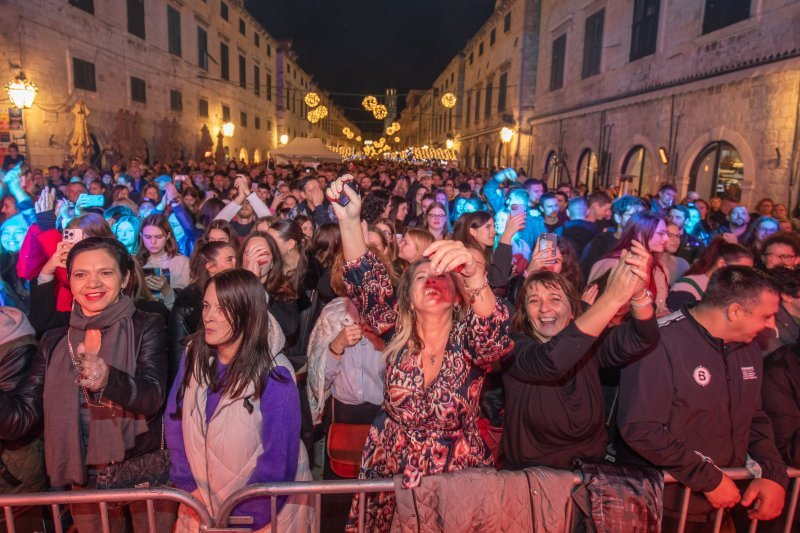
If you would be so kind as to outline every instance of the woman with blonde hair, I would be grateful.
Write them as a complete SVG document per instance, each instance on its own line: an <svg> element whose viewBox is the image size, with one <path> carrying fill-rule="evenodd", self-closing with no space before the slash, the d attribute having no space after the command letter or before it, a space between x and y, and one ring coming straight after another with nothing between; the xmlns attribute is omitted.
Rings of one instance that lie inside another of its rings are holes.
<svg viewBox="0 0 800 533"><path fill-rule="evenodd" d="M362 457L360 479L385 478L401 474L403 488L417 487L422 476L492 465L491 460L478 431L479 399L483 381L511 349L509 313L505 305L496 299L489 286L483 260L479 252L468 250L461 242L444 240L432 244L422 251L423 258L413 262L402 276L396 290L391 285L386 267L367 247L360 220L361 198L339 178L326 191L340 224L345 263L344 274L348 293L364 323L388 342L383 353L387 367L382 406L371 427ZM367 496L367 531L389 531L395 506L394 492ZM356 530L359 500L356 496L351 507L348 531ZM336 200L345 193L351 201L343 208ZM344 353L331 353L340 358Z"/></svg>
<svg viewBox="0 0 800 533"><path fill-rule="evenodd" d="M422 252L436 240L431 233L426 230L415 228L409 228L398 244L398 258L410 263L412 263L422 258Z"/></svg>

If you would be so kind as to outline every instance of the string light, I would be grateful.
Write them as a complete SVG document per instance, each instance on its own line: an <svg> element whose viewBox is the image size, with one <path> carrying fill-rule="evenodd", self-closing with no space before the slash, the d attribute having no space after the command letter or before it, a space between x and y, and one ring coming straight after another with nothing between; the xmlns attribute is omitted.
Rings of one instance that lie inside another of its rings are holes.
<svg viewBox="0 0 800 533"><path fill-rule="evenodd" d="M319 119L323 119L327 117L328 115L328 109L326 106L322 105L316 109Z"/></svg>
<svg viewBox="0 0 800 533"><path fill-rule="evenodd" d="M320 98L318 94L314 92L309 92L304 96L304 101L309 107L314 108L320 104Z"/></svg>
<svg viewBox="0 0 800 533"><path fill-rule="evenodd" d="M400 123L396 122L391 123L391 127L394 131L398 131L402 128L401 127Z"/></svg>
<svg viewBox="0 0 800 533"><path fill-rule="evenodd" d="M449 109L455 106L457 99L453 93L449 92L442 95L441 102L443 106Z"/></svg>
<svg viewBox="0 0 800 533"><path fill-rule="evenodd" d="M394 137L394 141L395 143L399 143L401 140L399 136L395 136L397 137Z"/></svg>
<svg viewBox="0 0 800 533"><path fill-rule="evenodd" d="M388 115L388 111L385 105L377 105L372 108L373 114L376 119L381 120L385 119Z"/></svg>
<svg viewBox="0 0 800 533"><path fill-rule="evenodd" d="M378 104L378 103L377 99L373 96L369 95L364 98L362 102L362 106L368 111L373 111L373 110Z"/></svg>
<svg viewBox="0 0 800 533"><path fill-rule="evenodd" d="M352 132L351 131L349 127L345 126L342 131L342 133L345 135L347 135Z"/></svg>
<svg viewBox="0 0 800 533"><path fill-rule="evenodd" d="M307 120L313 124L316 124L320 119L319 113L318 113L317 109L312 109L314 110L310 110L307 114Z"/></svg>
<svg viewBox="0 0 800 533"><path fill-rule="evenodd" d="M361 136L357 136L355 140L360 143L362 141L362 137Z"/></svg>

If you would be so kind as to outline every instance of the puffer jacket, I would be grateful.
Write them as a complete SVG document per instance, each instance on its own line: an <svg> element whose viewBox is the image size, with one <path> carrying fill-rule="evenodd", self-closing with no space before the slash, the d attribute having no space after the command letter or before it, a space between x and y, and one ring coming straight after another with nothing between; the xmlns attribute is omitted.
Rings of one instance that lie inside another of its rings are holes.
<svg viewBox="0 0 800 533"><path fill-rule="evenodd" d="M0 420L0 493L38 492L44 489L46 485L44 465L43 443L40 437L40 427L35 427L19 438L8 431L7 417L3 416ZM36 347L33 328L23 313L15 308L0 307L0 371L0 412L6 413L4 409L14 390L24 379L36 354Z"/></svg>
<svg viewBox="0 0 800 533"><path fill-rule="evenodd" d="M487 468L473 468L439 475L423 477L419 486L412 489L403 489L401 475L394 478L397 507L391 529L393 533L406 533L464 531L530 532L539 533L565 531L567 520L567 504L573 489L574 475L571 471L538 467L517 471L498 471Z"/></svg>
<svg viewBox="0 0 800 533"><path fill-rule="evenodd" d="M162 409L166 395L167 367L167 347L164 322L161 316L136 310L132 316L137 357L134 377L112 368L103 395L129 412L147 415L148 431L137 436L133 447L126 451L126 459L139 456L159 449L161 444ZM2 418L3 437L12 440L24 436L43 419L43 397L44 382L49 361L57 344L66 334L68 328L59 328L47 332L42 338L26 379L10 395L0 395L0 411Z"/></svg>

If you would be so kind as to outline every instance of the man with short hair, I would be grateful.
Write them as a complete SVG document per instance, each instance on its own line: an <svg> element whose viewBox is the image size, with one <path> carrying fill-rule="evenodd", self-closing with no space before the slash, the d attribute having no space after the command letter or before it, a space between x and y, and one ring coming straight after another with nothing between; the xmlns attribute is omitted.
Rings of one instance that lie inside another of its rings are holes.
<svg viewBox="0 0 800 533"><path fill-rule="evenodd" d="M800 239L795 232L785 232L781 231L771 235L763 242L762 247L761 261L765 268L769 270L774 268L783 267L791 269L795 269L800 261Z"/></svg>
<svg viewBox="0 0 800 533"><path fill-rule="evenodd" d="M599 232L599 230L596 224L587 220L588 206L585 197L578 197L570 198L567 209L567 214L569 218L562 227L555 232L573 247L577 257L580 257L585 247Z"/></svg>
<svg viewBox="0 0 800 533"><path fill-rule="evenodd" d="M674 203L677 192L676 188L667 182L660 187L656 197L652 200L651 207L651 211L663 217L667 216L669 209Z"/></svg>
<svg viewBox="0 0 800 533"><path fill-rule="evenodd" d="M2 171L6 172L21 162L24 163L25 161L25 156L19 153L19 149L17 144L12 142L8 146L7 153L4 157L2 164Z"/></svg>
<svg viewBox="0 0 800 533"><path fill-rule="evenodd" d="M681 236L679 247L675 255L683 259L692 265L705 248L700 240L686 233L685 226L686 221L689 217L689 209L683 205L673 205L668 212L667 220L675 225L679 229Z"/></svg>
<svg viewBox="0 0 800 533"><path fill-rule="evenodd" d="M559 204L558 199L554 193L545 193L540 197L539 207L546 229L548 233L553 233L563 225L559 215Z"/></svg>
<svg viewBox="0 0 800 533"><path fill-rule="evenodd" d="M661 340L653 351L621 370L618 422L622 438L634 452L654 466L661 468L694 491L689 503L687 531L706 531L714 517L713 509L743 506L751 519L772 520L782 511L788 481L785 464L775 444L771 423L761 406L762 358L758 344L753 342L761 330L774 327L779 305L779 294L775 283L765 274L750 267L730 266L721 269L712 276L703 300L693 308L678 311L660 321ZM664 489L664 531L673 531L681 508L681 488L672 484ZM759 464L761 476L749 483L743 493L721 468L746 466L749 458Z"/></svg>
<svg viewBox="0 0 800 533"><path fill-rule="evenodd" d="M728 212L728 225L720 228L720 233L729 233L736 236L738 244L745 244L747 230L750 219L749 211L744 205L736 205Z"/></svg>
<svg viewBox="0 0 800 533"><path fill-rule="evenodd" d="M314 220L315 227L319 227L325 223L336 222L335 215L333 215L329 200L325 196L318 180L312 176L308 176L301 181L301 190L305 200L298 205L298 213L309 217Z"/></svg>
<svg viewBox="0 0 800 533"><path fill-rule="evenodd" d="M580 258L580 267L585 280L589 274L594 263L605 257L617 244L623 229L633 215L646 209L645 203L638 197L631 195L625 195L615 200L611 205L612 216L616 226L613 231L606 231L598 233L584 248Z"/></svg>
<svg viewBox="0 0 800 533"><path fill-rule="evenodd" d="M766 271L775 282L780 292L780 307L775 318L776 330L765 329L759 335L757 340L762 350L762 355L766 357L783 346L797 343L800 336L800 271L783 267L779 267Z"/></svg>
<svg viewBox="0 0 800 533"><path fill-rule="evenodd" d="M543 194L547 192L547 188L545 182L541 180L533 178L530 178L525 181L523 185L529 196L530 200L532 206L537 206L539 203Z"/></svg>
<svg viewBox="0 0 800 533"><path fill-rule="evenodd" d="M614 225L611 222L612 214L612 210L611 206L612 202L611 198L605 193L601 191L595 191L587 196L588 211L586 217L587 221L595 223L601 231Z"/></svg>

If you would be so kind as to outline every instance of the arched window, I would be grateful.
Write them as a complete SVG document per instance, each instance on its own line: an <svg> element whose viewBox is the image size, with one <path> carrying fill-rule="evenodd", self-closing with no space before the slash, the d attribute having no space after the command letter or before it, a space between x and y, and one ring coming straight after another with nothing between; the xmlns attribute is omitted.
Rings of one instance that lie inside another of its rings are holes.
<svg viewBox="0 0 800 533"><path fill-rule="evenodd" d="M591 149L586 148L581 154L578 160L577 173L577 179L576 186L582 184L586 185L588 192L592 192L597 177L599 166L598 160L596 155Z"/></svg>
<svg viewBox="0 0 800 533"><path fill-rule="evenodd" d="M653 165L651 159L644 146L638 145L632 148L627 154L623 164L623 177L628 177L632 178L629 193L641 195L651 191L645 191L644 187L651 185L653 176Z"/></svg>
<svg viewBox="0 0 800 533"><path fill-rule="evenodd" d="M698 192L701 196L706 198L718 195L724 197L728 196L738 202L741 198L741 186L744 176L744 165L738 150L728 142L720 141L709 144L698 156L693 163L691 171L690 190Z"/></svg>
<svg viewBox="0 0 800 533"><path fill-rule="evenodd" d="M247 164L249 164L249 159L248 150L244 147L243 146L240 150L239 155L239 160L243 161Z"/></svg>
<svg viewBox="0 0 800 533"><path fill-rule="evenodd" d="M253 156L253 163L257 164L261 163L261 154L259 149L255 149Z"/></svg>
<svg viewBox="0 0 800 533"><path fill-rule="evenodd" d="M558 186L559 164L558 157L556 151L553 150L547 155L544 172L547 177L547 183L549 188L554 188Z"/></svg>

